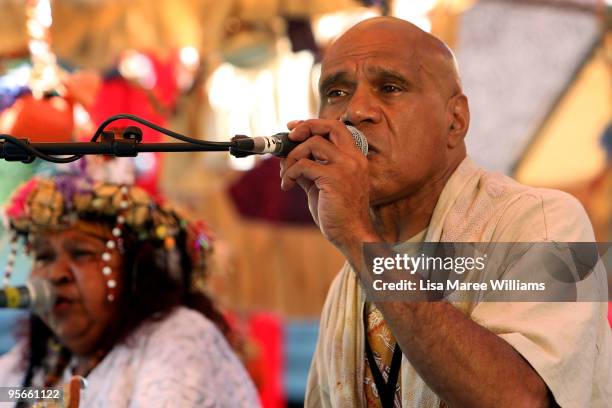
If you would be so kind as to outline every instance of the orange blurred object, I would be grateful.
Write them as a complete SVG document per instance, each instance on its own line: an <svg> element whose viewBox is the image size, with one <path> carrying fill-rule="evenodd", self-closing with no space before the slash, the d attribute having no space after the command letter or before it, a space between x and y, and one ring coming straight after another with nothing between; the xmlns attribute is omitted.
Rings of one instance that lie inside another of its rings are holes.
<svg viewBox="0 0 612 408"><path fill-rule="evenodd" d="M67 94L66 97L71 100L80 104L87 109L91 108L95 101L102 85L102 76L95 71L91 70L80 70L72 73L65 78L62 83L66 89Z"/></svg>
<svg viewBox="0 0 612 408"><path fill-rule="evenodd" d="M74 124L73 113L73 104L62 97L54 96L37 99L30 95L23 95L15 103L0 114L0 131L15 137L26 138L31 142L67 142L72 140Z"/></svg>

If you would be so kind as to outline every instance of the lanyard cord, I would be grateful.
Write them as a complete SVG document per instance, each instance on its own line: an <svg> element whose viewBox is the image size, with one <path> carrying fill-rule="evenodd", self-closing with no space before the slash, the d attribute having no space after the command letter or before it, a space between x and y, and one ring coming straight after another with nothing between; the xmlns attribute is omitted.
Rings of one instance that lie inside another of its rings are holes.
<svg viewBox="0 0 612 408"><path fill-rule="evenodd" d="M402 354L398 343L396 342L393 353L388 380L386 383L377 365L370 345L367 336L367 319L366 310L364 307L364 324L366 327L365 344L367 360L381 401L382 408L393 408L395 392L401 366L401 358Z"/></svg>

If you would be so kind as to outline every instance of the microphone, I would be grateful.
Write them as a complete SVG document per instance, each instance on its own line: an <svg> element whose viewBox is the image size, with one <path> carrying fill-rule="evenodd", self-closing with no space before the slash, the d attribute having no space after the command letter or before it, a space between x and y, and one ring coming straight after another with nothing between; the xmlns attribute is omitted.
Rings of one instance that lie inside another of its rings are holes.
<svg viewBox="0 0 612 408"><path fill-rule="evenodd" d="M56 297L55 290L49 281L39 278L33 278L27 281L26 286L12 287L5 287L0 289L0 308L26 309L30 309L33 313L40 314L52 309L55 303Z"/></svg>
<svg viewBox="0 0 612 408"><path fill-rule="evenodd" d="M240 134L231 139L236 144L230 150L230 154L236 157L243 157L254 154L264 154L269 153L278 157L286 157L300 142L291 141L288 137L289 133L283 132L267 137L247 137ZM347 128L351 133L357 147L364 155L368 155L368 143L363 133L353 126L347 125Z"/></svg>

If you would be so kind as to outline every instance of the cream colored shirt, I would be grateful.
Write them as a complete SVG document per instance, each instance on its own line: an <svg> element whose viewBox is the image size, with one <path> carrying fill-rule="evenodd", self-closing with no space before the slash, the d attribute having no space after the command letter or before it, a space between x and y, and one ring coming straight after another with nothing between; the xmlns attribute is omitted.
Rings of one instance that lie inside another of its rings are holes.
<svg viewBox="0 0 612 408"><path fill-rule="evenodd" d="M455 306L473 320L502 338L518 351L540 375L562 407L612 407L612 334L606 318L607 303L599 302L546 303L526 302L507 303L479 302L474 299ZM585 211L575 198L559 191L533 188L522 185L501 174L487 172L475 166L467 157L451 177L443 190L436 206L425 238L425 242L594 242L593 231ZM332 284L322 314L319 337L309 376L306 397L306 407L363 407L364 337L362 314L366 298L354 272L347 263ZM418 375L404 356L401 369L402 407L439 407L441 401ZM607 289L604 272L600 269L594 277L603 290Z"/></svg>

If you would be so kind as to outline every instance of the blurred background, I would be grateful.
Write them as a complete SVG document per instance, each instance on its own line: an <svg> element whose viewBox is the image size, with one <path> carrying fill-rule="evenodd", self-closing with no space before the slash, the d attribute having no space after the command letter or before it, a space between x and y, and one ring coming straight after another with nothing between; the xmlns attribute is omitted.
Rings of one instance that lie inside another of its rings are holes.
<svg viewBox="0 0 612 408"><path fill-rule="evenodd" d="M376 15L393 15L413 22L443 39L456 52L472 116L467 148L471 156L482 167L508 174L526 184L564 189L579 198L591 218L599 242L612 241L612 84L612 0L244 0L222 1L200 0L0 0L0 132L37 141L88 140L101 121L115 113L132 113L189 136L209 140L228 141L234 134L268 135L283 131L288 120L316 117L319 64L330 41L356 22ZM344 261L338 251L323 239L310 219L304 195L299 190L280 192L277 159L264 157L233 159L226 153L180 153L176 154L147 154L116 160L97 157L91 171L106 179L137 183L159 197L180 206L211 224L217 235L214 269L209 281L209 292L224 308L245 339L244 358L266 407L301 406L306 378L317 335L319 316L328 286ZM55 165L37 162L30 164L0 162L0 204L17 185L36 174L61 171ZM0 315L0 353L12 345L11 328L18 313L3 311ZM20 258L13 285L25 282L30 265ZM144 142L165 141L163 135L144 129ZM0 268L6 264L7 234L2 234Z"/></svg>

